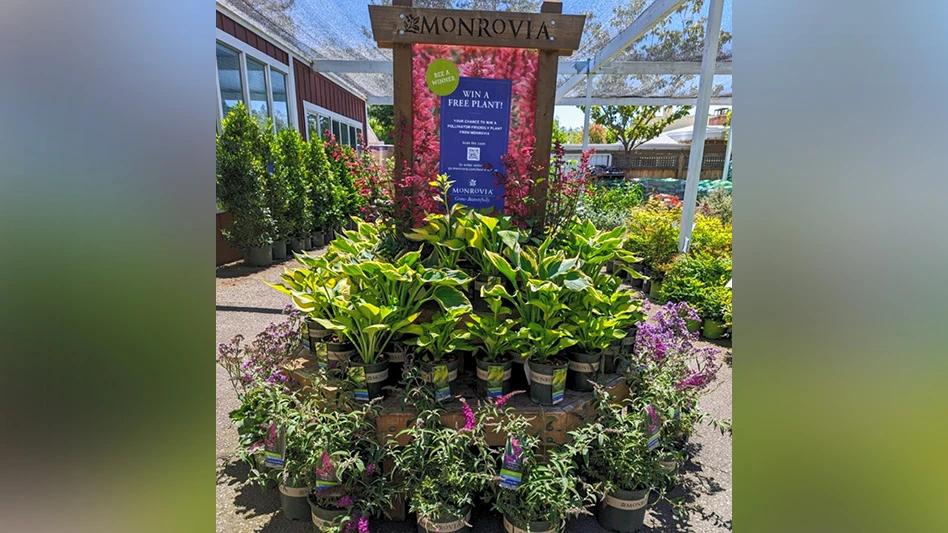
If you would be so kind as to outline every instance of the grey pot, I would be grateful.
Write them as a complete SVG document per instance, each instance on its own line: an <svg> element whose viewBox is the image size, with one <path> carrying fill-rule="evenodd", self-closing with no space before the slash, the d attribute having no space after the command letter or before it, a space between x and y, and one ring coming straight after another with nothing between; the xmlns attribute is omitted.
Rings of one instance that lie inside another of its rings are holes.
<svg viewBox="0 0 948 533"><path fill-rule="evenodd" d="M312 245L317 248L325 245L325 238L323 230L318 230L311 233Z"/></svg>
<svg viewBox="0 0 948 533"><path fill-rule="evenodd" d="M299 238L289 238L289 248L294 252L301 252L305 251L303 239Z"/></svg>
<svg viewBox="0 0 948 533"><path fill-rule="evenodd" d="M277 240L272 245L272 252L274 260L283 260L287 258L287 242L284 240Z"/></svg>
<svg viewBox="0 0 948 533"><path fill-rule="evenodd" d="M269 266L272 262L272 249L270 245L248 248L244 254L244 261L246 265L262 267Z"/></svg>

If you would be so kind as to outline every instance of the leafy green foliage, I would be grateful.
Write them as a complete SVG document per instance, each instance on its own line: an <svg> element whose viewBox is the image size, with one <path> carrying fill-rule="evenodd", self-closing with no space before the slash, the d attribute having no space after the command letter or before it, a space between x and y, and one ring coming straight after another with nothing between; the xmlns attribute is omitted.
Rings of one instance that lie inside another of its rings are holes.
<svg viewBox="0 0 948 533"><path fill-rule="evenodd" d="M370 105L368 109L369 126L381 142L389 145L394 144L394 109L392 105Z"/></svg>
<svg viewBox="0 0 948 533"><path fill-rule="evenodd" d="M661 298L677 302L686 302L697 308L700 318L722 321L726 296L730 291L725 285L732 275L731 259L715 257L709 254L697 252L676 259L666 275L660 291Z"/></svg>
<svg viewBox="0 0 948 533"><path fill-rule="evenodd" d="M421 354L422 360L433 362L443 361L450 354L457 351L469 351L474 348L468 342L471 333L465 329L458 328L470 308L454 308L437 314L428 322L421 324L420 331L417 336L406 341L407 344L416 346Z"/></svg>
<svg viewBox="0 0 948 533"><path fill-rule="evenodd" d="M334 187L335 177L326 154L324 142L319 137L315 137L308 142L308 156L306 160L308 184L308 198L312 215L312 230L324 230L330 226L330 221L341 219L340 209L335 202Z"/></svg>
<svg viewBox="0 0 948 533"><path fill-rule="evenodd" d="M480 344L474 346L483 353L481 359L488 362L495 362L500 361L511 351L516 347L516 329L517 323L509 317L510 309L502 305L502 300L498 297L489 297L485 298L489 305L491 314L470 314L471 321L467 327L471 338L481 340ZM483 292L488 287L484 286L481 290Z"/></svg>
<svg viewBox="0 0 948 533"><path fill-rule="evenodd" d="M273 225L264 194L263 184L265 168L261 153L260 128L249 115L247 109L242 103L238 103L222 121L222 130L216 141L217 165L217 198L220 205L234 216L235 220L232 229L221 231L231 246L242 249L270 244Z"/></svg>
<svg viewBox="0 0 948 533"><path fill-rule="evenodd" d="M722 223L719 219L696 214L694 229L692 233L690 251L697 253L706 253L718 257L730 257L732 250L732 228L730 224Z"/></svg>
<svg viewBox="0 0 948 533"><path fill-rule="evenodd" d="M732 221L732 196L730 192L725 189L714 189L699 200L697 207L696 212L706 216L716 218L725 224L730 225Z"/></svg>
<svg viewBox="0 0 948 533"><path fill-rule="evenodd" d="M641 260L641 262L653 272L653 279L660 280L660 276L655 276L654 272L660 272L662 266L668 264L677 253L678 249L678 241L681 212L680 208L671 208L666 206L658 200L651 200L643 207L634 209L628 221L628 238L625 247Z"/></svg>
<svg viewBox="0 0 948 533"><path fill-rule="evenodd" d="M281 131L277 137L274 152L276 180L286 184L286 216L287 236L299 238L309 233L312 226L312 213L308 194L309 180L306 163L308 158L307 146L297 130L290 128Z"/></svg>
<svg viewBox="0 0 948 533"><path fill-rule="evenodd" d="M577 217L581 220L592 222L599 229L608 230L625 225L632 209L641 205L644 200L644 194L640 185L624 181L614 186L608 186L600 184L594 185L589 192L583 195L577 207Z"/></svg>
<svg viewBox="0 0 948 533"><path fill-rule="evenodd" d="M667 126L689 113L689 107L655 106L593 106L591 110L591 117L596 123L605 127L622 145L627 154L635 148L645 142L658 137Z"/></svg>

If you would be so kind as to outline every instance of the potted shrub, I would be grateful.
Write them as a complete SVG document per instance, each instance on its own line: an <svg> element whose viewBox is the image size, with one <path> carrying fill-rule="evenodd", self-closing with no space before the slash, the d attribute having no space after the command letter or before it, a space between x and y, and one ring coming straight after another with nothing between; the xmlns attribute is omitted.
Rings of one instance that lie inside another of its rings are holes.
<svg viewBox="0 0 948 533"><path fill-rule="evenodd" d="M636 300L632 291L622 289L617 286L609 284L602 290L603 296L603 314L615 321L614 327L616 332L608 346L603 350L602 367L602 373L611 374L622 371L623 367L628 364L628 356L632 354L636 332L636 323L644 319L645 315L641 311L641 303Z"/></svg>
<svg viewBox="0 0 948 533"><path fill-rule="evenodd" d="M503 515L505 531L520 533L557 533L562 531L571 515L592 514L585 508L594 502L590 488L580 477L572 457L574 452L570 449L555 450L548 453L544 461L540 461L535 454L538 438L522 433L520 438L510 437L504 451L503 465L519 464L520 470L513 476L501 474L501 479L495 491L492 508ZM515 479L519 473L519 483L510 483Z"/></svg>
<svg viewBox="0 0 948 533"><path fill-rule="evenodd" d="M393 494L389 477L382 473L382 464L388 452L378 441L374 420L380 415L379 403L373 402L359 407L314 401L309 403L309 418L302 426L306 437L304 468L310 476L310 485L314 488L307 498L315 531L340 530L346 523L351 528L357 522L367 527L369 518L385 511Z"/></svg>
<svg viewBox="0 0 948 533"><path fill-rule="evenodd" d="M709 291L719 287L723 288L731 276L731 263L729 258L716 257L705 253L693 253L686 256L680 256L670 265L660 292L661 300L680 302L686 302L697 308L701 317L705 318L701 311L706 310L719 317L721 313L719 309L721 302L703 302L708 297L716 298L721 295L713 294ZM696 333L702 325L700 319L689 317L689 330Z"/></svg>
<svg viewBox="0 0 948 533"><path fill-rule="evenodd" d="M489 307L491 315L472 314L468 329L471 338L481 342L474 345L479 355L475 355L477 394L483 398L493 398L510 393L513 359L510 353L517 345L517 323L509 317L510 309L502 306L502 300L497 297L488 297L483 300Z"/></svg>
<svg viewBox="0 0 948 533"><path fill-rule="evenodd" d="M466 308L453 308L437 313L429 322L420 324L418 335L405 342L416 347L424 380L434 385L436 398L440 401L449 401L455 394L455 385L462 360L455 352L474 349L468 342L471 332L457 328L470 310L469 304Z"/></svg>
<svg viewBox="0 0 948 533"><path fill-rule="evenodd" d="M273 124L269 118L264 128L258 138L260 155L264 171L262 177L265 203L273 222L272 241L272 252L274 260L283 260L287 258L287 237L292 231L292 222L287 214L288 200L292 193L286 178L286 173L278 171L275 150L277 141L273 133Z"/></svg>
<svg viewBox="0 0 948 533"><path fill-rule="evenodd" d="M407 445L394 449L395 473L403 478L398 487L407 492L409 512L416 512L419 532L468 533L471 527L470 518L475 495L487 487L496 474L495 458L491 453L484 436L483 416L478 417L462 397L462 408L465 414L465 426L458 428L448 427L441 423L440 411L424 410L415 423L398 434L398 438L407 437Z"/></svg>
<svg viewBox="0 0 948 533"><path fill-rule="evenodd" d="M583 452L578 454L600 500L598 508L598 519L601 526L611 531L630 532L642 527L651 493L663 497L666 487L672 482L671 475L660 463L659 455L652 450L657 446L662 422L651 405L629 401L614 402L604 390L598 389L596 393L596 405L600 417L595 422L569 433L573 439L573 449Z"/></svg>
<svg viewBox="0 0 948 533"><path fill-rule="evenodd" d="M309 181L306 168L307 150L306 144L297 130L291 128L281 131L278 135L274 151L275 163L275 171L287 185L289 191L286 210L289 244L290 248L295 252L302 252L307 248L305 240L312 218L310 202L308 192Z"/></svg>
<svg viewBox="0 0 948 533"><path fill-rule="evenodd" d="M296 259L304 266L294 269L287 269L280 277L281 282L276 284L266 284L291 297L294 307L303 313L305 321L303 327L304 334L308 339L309 352L325 357L326 348L323 343L327 336L331 336L333 331L325 328L315 320L319 318L331 320L335 315L334 299L342 296L347 288L345 284L341 283L337 273L330 268L329 260L324 256L314 257L306 255L296 255Z"/></svg>
<svg viewBox="0 0 948 533"><path fill-rule="evenodd" d="M260 128L250 116L247 108L239 102L223 120L221 133L217 137L217 198L223 208L234 215L234 223L231 228L222 230L222 234L232 247L243 250L245 263L251 266L268 266L272 263L271 236L273 222L266 204L263 185L265 168L261 153Z"/></svg>
<svg viewBox="0 0 948 533"><path fill-rule="evenodd" d="M720 339L726 331L725 318L726 307L730 305L731 295L731 291L726 287L720 286L718 287L711 287L704 290L702 299L698 306L698 313L703 320L703 336L709 339Z"/></svg>
<svg viewBox="0 0 948 533"><path fill-rule="evenodd" d="M306 463L309 452L308 444L309 436L303 425L309 414L298 402L280 421L280 430L285 433L280 435L283 445L283 460L284 464L280 478L279 490L282 508L284 515L288 520L301 521L310 521L311 517L308 497L311 491L310 483L311 479Z"/></svg>

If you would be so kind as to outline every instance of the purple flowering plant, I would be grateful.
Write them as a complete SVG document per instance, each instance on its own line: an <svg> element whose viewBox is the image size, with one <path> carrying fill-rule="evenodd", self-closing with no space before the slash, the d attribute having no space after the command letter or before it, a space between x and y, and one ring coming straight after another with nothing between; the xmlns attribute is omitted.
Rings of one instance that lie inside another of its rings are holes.
<svg viewBox="0 0 948 533"><path fill-rule="evenodd" d="M276 384L289 389L294 384L283 369L283 365L298 349L301 340L300 329L302 314L288 305L283 309L287 317L284 321L270 324L248 344L242 335L235 336L230 343L221 343L218 347L217 363L227 371L230 382L240 399L246 392L260 383Z"/></svg>

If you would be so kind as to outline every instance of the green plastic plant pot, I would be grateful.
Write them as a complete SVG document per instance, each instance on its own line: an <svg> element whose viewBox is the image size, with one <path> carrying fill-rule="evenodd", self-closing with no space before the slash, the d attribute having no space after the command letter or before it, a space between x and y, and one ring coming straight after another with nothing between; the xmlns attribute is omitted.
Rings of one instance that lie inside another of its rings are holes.
<svg viewBox="0 0 948 533"><path fill-rule="evenodd" d="M430 520L420 515L417 518L417 529L418 533L468 533L472 529L465 523L470 523L471 511L471 506L468 505L461 509L461 513L458 516L451 513L443 513L441 517L437 520Z"/></svg>
<svg viewBox="0 0 948 533"><path fill-rule="evenodd" d="M301 252L305 251L304 246L303 240L300 238L289 238L289 247L292 252Z"/></svg>
<svg viewBox="0 0 948 533"><path fill-rule="evenodd" d="M643 527L648 500L648 490L628 491L616 490L606 495L600 504L598 510L598 522L605 529L622 533L632 532Z"/></svg>
<svg viewBox="0 0 948 533"><path fill-rule="evenodd" d="M567 384L567 389L575 391L587 392L593 390L593 385L599 372L602 356L602 352L589 353L572 351L567 354L569 361L568 365Z"/></svg>
<svg viewBox="0 0 948 533"><path fill-rule="evenodd" d="M316 504L314 500L310 497L308 500L311 512L311 520L313 524L313 529L314 533L322 533L325 529L329 529L332 525L333 521L339 517L350 514L350 508L335 509L325 509Z"/></svg>
<svg viewBox="0 0 948 533"><path fill-rule="evenodd" d="M562 402L564 398L568 371L568 362L560 359L552 359L546 362L528 361L523 368L529 373L530 381L530 392L531 400L541 405L551 406Z"/></svg>
<svg viewBox="0 0 948 533"><path fill-rule="evenodd" d="M287 242L284 240L278 240L273 242L272 247L272 254L274 260L284 260L288 257L287 252Z"/></svg>
<svg viewBox="0 0 948 533"><path fill-rule="evenodd" d="M513 519L505 513L503 517L504 523L504 530L508 533L555 533L559 530L553 522L543 521L533 521L529 522L529 528L527 523Z"/></svg>
<svg viewBox="0 0 948 533"><path fill-rule="evenodd" d="M724 334L726 329L723 323L709 319L705 319L703 323L703 336L708 339L720 339Z"/></svg>
<svg viewBox="0 0 948 533"><path fill-rule="evenodd" d="M299 487L289 486L281 484L279 488L283 512L285 517L290 520L303 521L311 521L311 511L308 499L311 489L306 486Z"/></svg>
<svg viewBox="0 0 948 533"><path fill-rule="evenodd" d="M662 282L660 281L651 280L650 283L649 293L649 298L655 302L662 304L664 303L663 299L659 295L661 290Z"/></svg>
<svg viewBox="0 0 948 533"><path fill-rule="evenodd" d="M388 379L389 375L389 361L385 359L375 363L365 364L357 354L350 359L348 370L350 378L355 382L355 400L360 401L367 402L373 399L383 397L383 387Z"/></svg>
<svg viewBox="0 0 948 533"><path fill-rule="evenodd" d="M700 331L703 323L699 320L695 320L685 319L688 333L694 333Z"/></svg>
<svg viewBox="0 0 948 533"><path fill-rule="evenodd" d="M511 388L511 383L513 362L509 360L502 362L487 362L475 357L476 373L476 387L478 396L487 399L496 397L510 392ZM493 380L489 379L492 377L496 378ZM495 379L500 376L500 380Z"/></svg>
<svg viewBox="0 0 948 533"><path fill-rule="evenodd" d="M269 266L272 262L272 248L269 244L265 246L248 248L244 253L244 261L247 266L262 267Z"/></svg>
<svg viewBox="0 0 948 533"><path fill-rule="evenodd" d="M448 356L444 361L436 362L428 362L422 361L420 366L425 382L431 383L431 376L434 366L445 364L447 365L449 374L448 381L450 396L444 401L451 402L457 392L457 378L459 371L461 358L453 354Z"/></svg>
<svg viewBox="0 0 948 533"><path fill-rule="evenodd" d="M324 234L322 230L318 230L311 233L311 243L314 248L318 248L325 245L325 238Z"/></svg>

